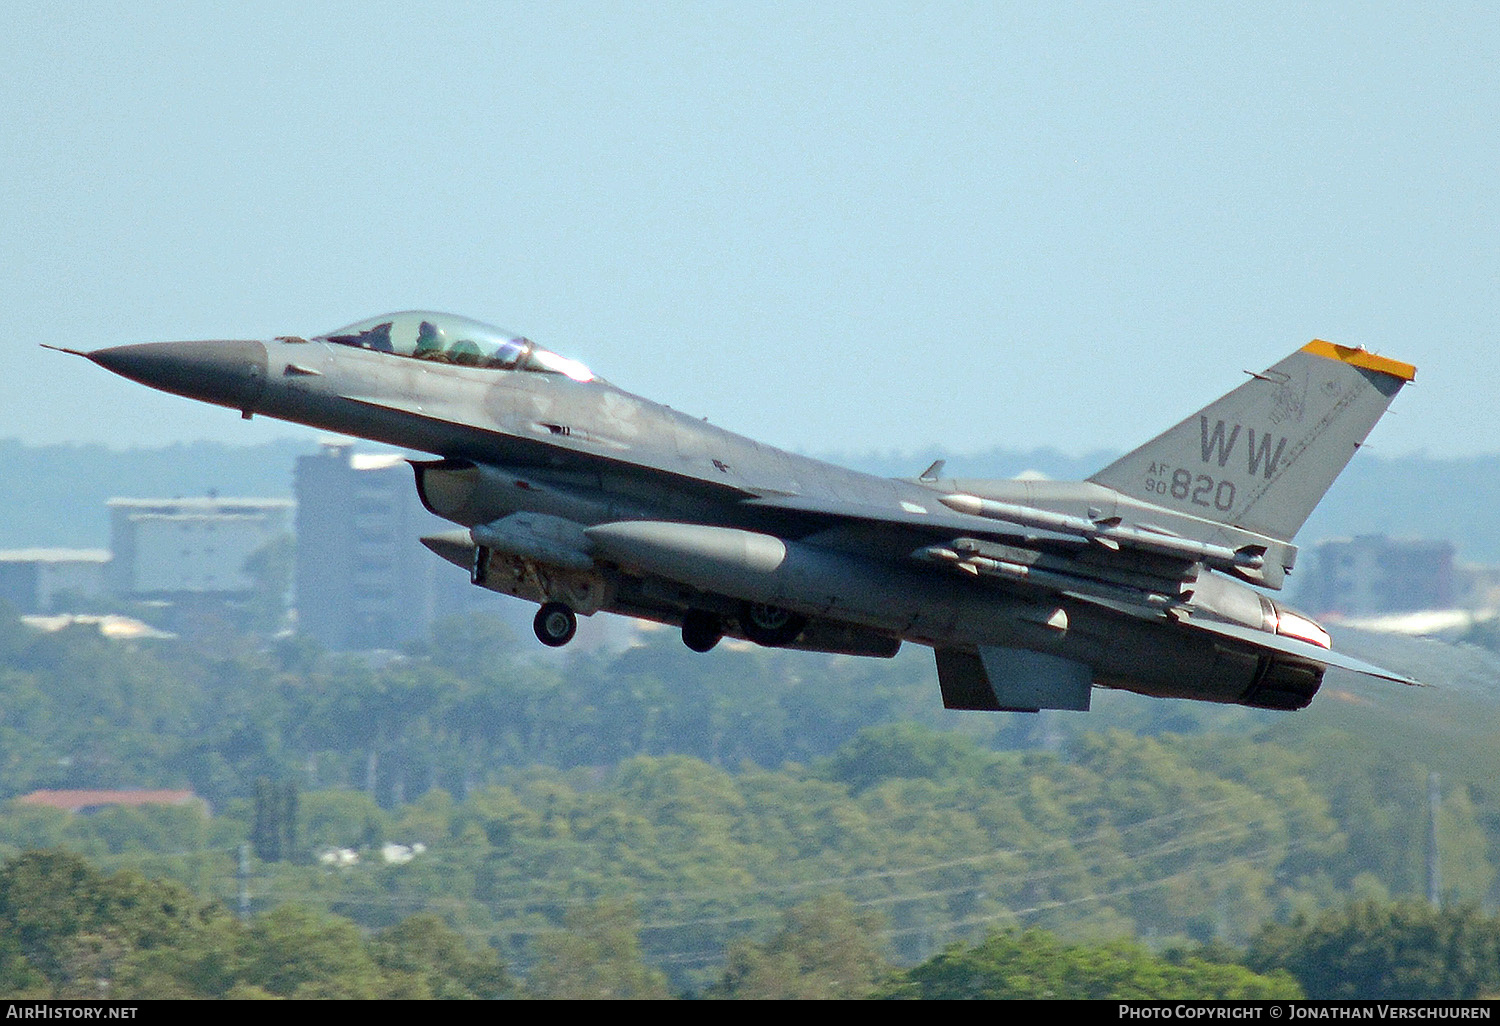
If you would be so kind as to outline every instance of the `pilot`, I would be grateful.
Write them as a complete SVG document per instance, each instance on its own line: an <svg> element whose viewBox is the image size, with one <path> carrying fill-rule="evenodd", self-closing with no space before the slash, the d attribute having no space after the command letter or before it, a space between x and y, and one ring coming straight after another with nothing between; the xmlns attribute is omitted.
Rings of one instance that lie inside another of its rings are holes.
<svg viewBox="0 0 1500 1026"><path fill-rule="evenodd" d="M413 352L413 356L420 359L445 361L444 344L436 326L429 321L423 320L420 324L415 348Z"/></svg>
<svg viewBox="0 0 1500 1026"><path fill-rule="evenodd" d="M385 322L358 334L338 334L327 336L328 341L339 344L386 352L394 352L390 335L392 322Z"/></svg>
<svg viewBox="0 0 1500 1026"><path fill-rule="evenodd" d="M391 339L392 322L385 322L361 334L360 338L362 346L376 351L393 352L393 347Z"/></svg>
<svg viewBox="0 0 1500 1026"><path fill-rule="evenodd" d="M471 340L466 339L456 342L447 352L447 358L453 363L464 366L479 366L483 364L484 358L479 345Z"/></svg>

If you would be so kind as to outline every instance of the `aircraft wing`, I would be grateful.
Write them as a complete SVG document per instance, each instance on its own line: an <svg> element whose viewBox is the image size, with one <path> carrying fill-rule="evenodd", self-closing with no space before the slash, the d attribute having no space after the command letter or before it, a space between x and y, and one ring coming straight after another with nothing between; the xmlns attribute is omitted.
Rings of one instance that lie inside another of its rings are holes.
<svg viewBox="0 0 1500 1026"><path fill-rule="evenodd" d="M1084 541L1075 535L1033 527L1023 524L951 511L934 500L926 504L908 503L894 507L879 506L820 496L790 495L762 495L742 501L742 505L756 509L781 512L824 522L860 521L940 534L1004 539L1018 542L1077 547Z"/></svg>
<svg viewBox="0 0 1500 1026"><path fill-rule="evenodd" d="M456 458L494 466L559 466L560 456L575 468L596 471L618 466L624 459L623 455L591 452L582 443L563 438L532 439L476 424L459 416L446 414L433 405L384 396L378 397L343 394L340 399L389 414L394 414L437 426L436 435L445 440L426 449L446 458ZM759 490L734 481L723 481L701 475L647 451L629 453L629 462L635 471L671 479L675 487L686 487L731 499L762 494Z"/></svg>
<svg viewBox="0 0 1500 1026"><path fill-rule="evenodd" d="M1154 611L1188 598L1199 561L1178 550L1156 551L1124 547L1107 538L1091 538L1074 530L1053 530L1039 525L953 510L937 501L907 502L895 508L820 497L778 495L742 500L744 506L817 520L821 524L834 525L855 522L891 529L894 541L913 544L913 535L928 534L931 544L918 543L908 554L914 561L941 565L972 576L995 579L1011 585L1057 593L1081 593Z"/></svg>

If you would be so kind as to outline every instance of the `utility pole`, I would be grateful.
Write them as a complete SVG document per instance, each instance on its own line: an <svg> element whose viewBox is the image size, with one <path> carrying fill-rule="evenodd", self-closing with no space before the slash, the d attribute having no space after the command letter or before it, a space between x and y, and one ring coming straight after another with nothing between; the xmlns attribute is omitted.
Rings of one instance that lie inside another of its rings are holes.
<svg viewBox="0 0 1500 1026"><path fill-rule="evenodd" d="M248 921L250 912L249 880L250 876L250 845L246 843L241 843L238 849L238 870L237 874L239 919L243 922Z"/></svg>
<svg viewBox="0 0 1500 1026"><path fill-rule="evenodd" d="M1429 772L1428 789L1429 821L1427 863L1427 886L1429 903L1436 908L1442 908L1440 861L1438 846L1438 818L1440 807L1440 777L1437 771Z"/></svg>

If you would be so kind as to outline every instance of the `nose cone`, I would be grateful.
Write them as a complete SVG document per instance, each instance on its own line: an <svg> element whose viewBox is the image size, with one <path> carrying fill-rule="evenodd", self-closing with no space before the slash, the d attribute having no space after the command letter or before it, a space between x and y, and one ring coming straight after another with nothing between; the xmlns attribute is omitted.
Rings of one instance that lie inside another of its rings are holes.
<svg viewBox="0 0 1500 1026"><path fill-rule="evenodd" d="M258 341L231 340L148 343L107 348L86 354L92 361L119 375L160 390L248 412L252 411L265 388L268 361L265 345Z"/></svg>

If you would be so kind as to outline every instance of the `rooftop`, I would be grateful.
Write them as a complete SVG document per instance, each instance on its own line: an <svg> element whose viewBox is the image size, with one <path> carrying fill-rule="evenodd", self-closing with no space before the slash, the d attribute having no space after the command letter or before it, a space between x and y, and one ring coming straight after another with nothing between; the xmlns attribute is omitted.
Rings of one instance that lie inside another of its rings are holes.
<svg viewBox="0 0 1500 1026"><path fill-rule="evenodd" d="M84 809L105 806L137 807L147 805L182 805L201 800L190 790L38 790L14 799L18 804L54 808L75 813Z"/></svg>
<svg viewBox="0 0 1500 1026"><path fill-rule="evenodd" d="M75 624L96 626L100 634L106 638L118 640L130 640L142 638L169 639L177 636L129 617L119 615L65 614L50 615L27 615L20 618L27 626L49 633L57 632Z"/></svg>
<svg viewBox="0 0 1500 1026"><path fill-rule="evenodd" d="M75 563L108 563L111 558L111 551L104 549L36 548L25 548L10 550L0 550L0 562Z"/></svg>
<svg viewBox="0 0 1500 1026"><path fill-rule="evenodd" d="M229 497L193 497L189 498L112 498L107 501L108 507L135 508L157 510L168 508L207 512L229 509L250 510L277 509L289 509L295 506L294 500L275 498Z"/></svg>

